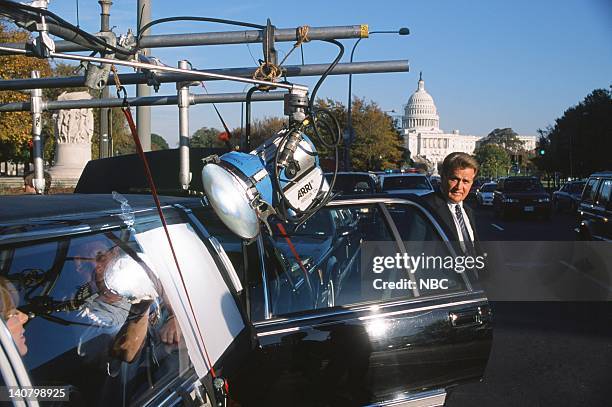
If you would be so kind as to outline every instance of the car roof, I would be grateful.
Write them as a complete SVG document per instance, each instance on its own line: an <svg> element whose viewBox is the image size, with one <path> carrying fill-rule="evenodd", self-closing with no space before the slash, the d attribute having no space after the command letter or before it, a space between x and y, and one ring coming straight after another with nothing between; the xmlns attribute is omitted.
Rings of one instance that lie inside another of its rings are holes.
<svg viewBox="0 0 612 407"><path fill-rule="evenodd" d="M337 175L366 175L373 176L376 175L368 172L356 172L344 171L341 171L337 172ZM326 172L325 175L333 175L333 172Z"/></svg>
<svg viewBox="0 0 612 407"><path fill-rule="evenodd" d="M504 179L505 181L522 180L539 180L539 178L532 176L510 176Z"/></svg>
<svg viewBox="0 0 612 407"><path fill-rule="evenodd" d="M380 176L381 178L400 177L414 177L416 176L428 178L425 174L417 173L387 173L385 174L381 174Z"/></svg>
<svg viewBox="0 0 612 407"><path fill-rule="evenodd" d="M83 216L97 213L102 214L121 213L121 203L114 200L111 194L59 194L55 195L24 195L0 196L0 206L2 210L0 214L0 224L12 223L27 220L27 221L50 218ZM134 211L155 208L155 204L151 195L139 195L127 194L123 196ZM179 204L185 204L189 202L195 202L195 198L187 197L168 197L164 196L159 198L162 205Z"/></svg>
<svg viewBox="0 0 612 407"><path fill-rule="evenodd" d="M599 172L591 174L590 177L612 177L612 171L601 171L603 172Z"/></svg>

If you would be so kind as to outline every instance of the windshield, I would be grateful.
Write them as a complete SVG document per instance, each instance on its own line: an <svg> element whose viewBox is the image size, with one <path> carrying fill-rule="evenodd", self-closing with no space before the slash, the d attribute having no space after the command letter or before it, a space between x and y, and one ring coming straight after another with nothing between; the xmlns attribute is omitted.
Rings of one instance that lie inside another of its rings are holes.
<svg viewBox="0 0 612 407"><path fill-rule="evenodd" d="M541 183L537 180L533 179L525 179L521 180L508 180L504 183L504 187L506 191L524 192L525 191L542 191L543 187Z"/></svg>
<svg viewBox="0 0 612 407"><path fill-rule="evenodd" d="M495 190L496 186L496 184L486 184L480 188L480 191L483 192L492 192Z"/></svg>
<svg viewBox="0 0 612 407"><path fill-rule="evenodd" d="M399 176L395 177L384 177L383 189L384 191L395 190L409 189L420 190L430 190L432 189L430 185L425 176Z"/></svg>
<svg viewBox="0 0 612 407"><path fill-rule="evenodd" d="M356 193L373 192L373 187L370 186L372 179L367 175L345 175L339 174L336 178L334 186L334 191L340 191L346 194ZM332 175L326 175L327 181L331 183Z"/></svg>
<svg viewBox="0 0 612 407"><path fill-rule="evenodd" d="M331 221L330 213L330 209L326 208L320 210L314 215L304 223L294 230L293 235L320 236L326 237L331 235L333 232Z"/></svg>

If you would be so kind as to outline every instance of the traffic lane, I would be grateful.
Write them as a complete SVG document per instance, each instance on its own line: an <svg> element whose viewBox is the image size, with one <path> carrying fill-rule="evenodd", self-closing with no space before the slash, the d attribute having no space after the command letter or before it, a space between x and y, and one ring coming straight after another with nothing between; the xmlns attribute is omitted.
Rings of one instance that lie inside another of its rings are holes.
<svg viewBox="0 0 612 407"><path fill-rule="evenodd" d="M474 214L476 223L476 227L481 240L486 241L570 241L575 240L573 229L577 226L575 215L568 213L553 213L550 220L544 220L532 215L520 216L515 216L509 219L504 220L495 216L492 207L480 207L475 203L469 203L474 210Z"/></svg>
<svg viewBox="0 0 612 407"><path fill-rule="evenodd" d="M610 302L521 302L493 302L493 345L483 381L459 386L451 390L445 406L450 407L485 407L576 406L609 406L609 367L612 362L612 307Z"/></svg>

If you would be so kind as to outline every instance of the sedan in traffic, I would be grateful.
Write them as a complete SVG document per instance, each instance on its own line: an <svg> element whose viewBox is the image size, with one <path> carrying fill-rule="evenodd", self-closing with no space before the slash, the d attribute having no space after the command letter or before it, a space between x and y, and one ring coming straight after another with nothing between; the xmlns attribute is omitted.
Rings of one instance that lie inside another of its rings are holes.
<svg viewBox="0 0 612 407"><path fill-rule="evenodd" d="M494 192L493 205L496 216L506 218L510 215L537 215L549 220L551 213L551 202L549 194L545 191L539 179L535 177L511 176L499 181Z"/></svg>
<svg viewBox="0 0 612 407"><path fill-rule="evenodd" d="M433 187L426 175L415 173L400 173L398 174L384 174L380 175L381 188L383 192L395 195L412 194L419 196L428 194L434 191Z"/></svg>
<svg viewBox="0 0 612 407"><path fill-rule="evenodd" d="M483 206L493 206L493 200L494 192L498 183L492 183L486 183L476 189L476 197L478 205Z"/></svg>

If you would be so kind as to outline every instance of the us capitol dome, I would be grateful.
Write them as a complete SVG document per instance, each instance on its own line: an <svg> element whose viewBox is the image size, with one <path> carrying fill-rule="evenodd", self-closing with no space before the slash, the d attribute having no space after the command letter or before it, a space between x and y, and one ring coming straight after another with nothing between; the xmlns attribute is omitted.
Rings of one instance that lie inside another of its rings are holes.
<svg viewBox="0 0 612 407"><path fill-rule="evenodd" d="M405 120L404 118L405 127L412 129L426 129L430 131L437 131L441 132L439 128L439 118L433 98L425 89L424 83L421 72L417 90L411 95L405 108Z"/></svg>
<svg viewBox="0 0 612 407"><path fill-rule="evenodd" d="M455 130L451 133L445 133L440 127L440 118L433 98L425 89L425 84L421 72L416 90L410 97L404 111L402 131L405 144L411 154L411 158L416 161L420 160L432 163L435 174L438 166L449 153L459 151L472 154L476 147L476 143L482 136L460 134L459 130Z"/></svg>
<svg viewBox="0 0 612 407"><path fill-rule="evenodd" d="M480 136L461 134L459 130L454 130L450 133L445 133L440 127L440 118L433 98L425 89L425 84L421 71L416 91L410 97L407 104L405 105L401 131L404 139L405 146L410 151L412 160L430 162L433 166L433 171L437 174L437 168L448 154L455 152L464 152L472 155L477 146L477 142L485 136ZM529 150L535 149L536 136L523 136L519 135L519 139L525 142L525 148Z"/></svg>

